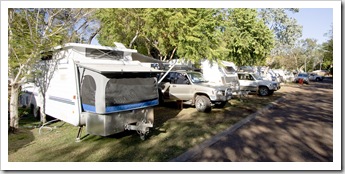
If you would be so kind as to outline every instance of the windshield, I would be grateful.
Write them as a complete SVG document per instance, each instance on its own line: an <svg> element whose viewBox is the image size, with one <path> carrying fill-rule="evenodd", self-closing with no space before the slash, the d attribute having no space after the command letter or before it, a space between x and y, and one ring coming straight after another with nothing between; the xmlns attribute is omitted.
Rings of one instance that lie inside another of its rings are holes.
<svg viewBox="0 0 345 174"><path fill-rule="evenodd" d="M252 74L256 80L263 80L263 79L260 75L256 74Z"/></svg>
<svg viewBox="0 0 345 174"><path fill-rule="evenodd" d="M194 72L191 72L187 73L189 77L193 83L198 83L207 82L204 78L202 74L200 73Z"/></svg>

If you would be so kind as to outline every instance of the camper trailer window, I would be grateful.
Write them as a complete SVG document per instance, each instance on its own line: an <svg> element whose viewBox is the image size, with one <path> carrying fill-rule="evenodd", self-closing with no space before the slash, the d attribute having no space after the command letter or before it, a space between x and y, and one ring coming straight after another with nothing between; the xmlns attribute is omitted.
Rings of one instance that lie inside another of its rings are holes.
<svg viewBox="0 0 345 174"><path fill-rule="evenodd" d="M224 69L227 74L234 74L236 71L234 68L229 66L225 66Z"/></svg>
<svg viewBox="0 0 345 174"><path fill-rule="evenodd" d="M100 59L114 59L118 60L119 59L123 59L124 57L124 52L122 51L110 50L94 49L86 48L86 57L88 57Z"/></svg>

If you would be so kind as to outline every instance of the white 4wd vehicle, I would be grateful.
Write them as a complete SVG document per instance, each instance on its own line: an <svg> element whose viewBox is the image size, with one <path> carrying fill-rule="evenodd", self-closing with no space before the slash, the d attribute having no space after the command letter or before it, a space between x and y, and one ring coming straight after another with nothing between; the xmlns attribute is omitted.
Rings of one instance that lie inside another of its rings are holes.
<svg viewBox="0 0 345 174"><path fill-rule="evenodd" d="M213 105L217 107L224 107L227 102L231 99L232 93L231 89L227 87L223 86L215 86L208 83L204 79L202 74L198 72L190 71L172 71L167 74L159 85L160 103L169 100L178 101L182 101L186 104L194 105L198 111L203 112L210 112Z"/></svg>
<svg viewBox="0 0 345 174"><path fill-rule="evenodd" d="M272 95L274 91L276 91L280 89L280 85L279 83L267 80L263 80L262 77L255 73L249 72L238 72L238 75L240 83L240 87L242 91L246 91L255 92L262 96Z"/></svg>
<svg viewBox="0 0 345 174"><path fill-rule="evenodd" d="M310 73L309 76L309 80L314 81L322 81L324 77L322 76L317 75L319 74L314 73Z"/></svg>

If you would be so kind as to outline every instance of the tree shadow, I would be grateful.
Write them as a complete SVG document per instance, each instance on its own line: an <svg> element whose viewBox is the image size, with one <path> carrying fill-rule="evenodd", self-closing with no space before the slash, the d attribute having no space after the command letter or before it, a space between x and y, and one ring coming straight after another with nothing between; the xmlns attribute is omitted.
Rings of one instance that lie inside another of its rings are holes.
<svg viewBox="0 0 345 174"><path fill-rule="evenodd" d="M222 161L253 162L333 162L333 106L332 93L329 89L328 91L316 90L315 87L320 88L316 85L311 85L290 94L287 99L277 104L268 111L256 117L251 121L233 132L224 136L218 141L212 145L206 148L199 153L187 160L191 162L209 162ZM310 89L316 97L310 97Z"/></svg>

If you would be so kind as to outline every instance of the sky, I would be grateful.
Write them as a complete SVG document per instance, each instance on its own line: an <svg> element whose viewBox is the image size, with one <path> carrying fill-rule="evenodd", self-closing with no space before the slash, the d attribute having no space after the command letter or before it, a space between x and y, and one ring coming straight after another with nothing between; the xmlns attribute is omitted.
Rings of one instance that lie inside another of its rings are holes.
<svg viewBox="0 0 345 174"><path fill-rule="evenodd" d="M326 36L324 36L325 33L329 33L327 32L332 29L333 19L333 9L331 8L300 8L298 13L290 14L290 18L291 17L295 18L298 22L298 24L303 26L302 36L301 40L302 39L310 38L317 39L319 45L320 44L330 39Z"/></svg>

